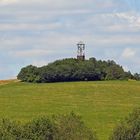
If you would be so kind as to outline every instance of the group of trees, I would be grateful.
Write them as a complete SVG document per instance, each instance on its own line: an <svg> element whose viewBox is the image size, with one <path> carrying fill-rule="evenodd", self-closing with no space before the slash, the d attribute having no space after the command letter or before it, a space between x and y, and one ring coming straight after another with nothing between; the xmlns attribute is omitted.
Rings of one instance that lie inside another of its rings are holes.
<svg viewBox="0 0 140 140"><path fill-rule="evenodd" d="M108 80L118 80L133 79L140 80L140 75L138 74L133 75L129 72L125 72L121 65L116 64L114 61L107 60L109 61L103 61L99 60L99 61L94 58L91 58L88 60L83 61L71 58L68 59L58 60L45 66L41 67L38 68L38 67L30 65L24 68L23 67L17 77L20 80L26 82L40 82L38 83L53 82L72 81L85 81Z"/></svg>

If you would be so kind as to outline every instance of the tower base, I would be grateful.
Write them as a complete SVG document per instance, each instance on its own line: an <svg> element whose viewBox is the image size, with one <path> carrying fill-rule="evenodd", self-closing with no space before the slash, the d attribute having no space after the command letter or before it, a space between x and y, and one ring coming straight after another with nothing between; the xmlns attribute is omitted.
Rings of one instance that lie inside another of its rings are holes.
<svg viewBox="0 0 140 140"><path fill-rule="evenodd" d="M77 56L77 59L80 60L84 61L85 60L85 56Z"/></svg>

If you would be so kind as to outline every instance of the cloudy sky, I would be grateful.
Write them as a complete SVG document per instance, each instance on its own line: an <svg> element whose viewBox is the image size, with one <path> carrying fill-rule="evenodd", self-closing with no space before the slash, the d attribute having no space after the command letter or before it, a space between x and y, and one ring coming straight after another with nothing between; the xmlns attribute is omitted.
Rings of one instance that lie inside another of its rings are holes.
<svg viewBox="0 0 140 140"><path fill-rule="evenodd" d="M0 0L0 79L6 79L15 78L18 73L22 67L32 64L37 66L41 66L58 59L69 57L76 57L76 43L80 41L84 41L86 45L86 58L95 57L98 59L103 59L105 60L112 59L123 66L127 70L140 73L140 4L140 0Z"/></svg>

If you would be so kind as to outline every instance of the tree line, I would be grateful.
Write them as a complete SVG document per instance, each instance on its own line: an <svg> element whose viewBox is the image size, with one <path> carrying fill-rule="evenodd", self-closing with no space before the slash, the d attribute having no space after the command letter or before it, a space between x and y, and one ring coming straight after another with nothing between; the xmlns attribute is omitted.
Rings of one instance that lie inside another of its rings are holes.
<svg viewBox="0 0 140 140"><path fill-rule="evenodd" d="M117 64L112 60L104 61L100 60L96 60L96 58L91 58L88 60L83 61L72 58L66 58L68 59L58 60L45 66L41 67L37 67L32 65L22 68L17 77L20 80L24 82L34 82L38 83L57 82L77 81L88 81L107 80L127 80L129 79L140 80L140 74L137 74L137 73L133 75L129 70L129 72L125 72L122 66L121 66Z"/></svg>

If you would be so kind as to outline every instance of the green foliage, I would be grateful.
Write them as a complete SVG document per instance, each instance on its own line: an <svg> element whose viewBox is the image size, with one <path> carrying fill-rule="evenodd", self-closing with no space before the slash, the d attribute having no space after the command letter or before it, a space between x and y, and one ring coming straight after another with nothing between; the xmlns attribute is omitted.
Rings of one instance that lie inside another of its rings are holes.
<svg viewBox="0 0 140 140"><path fill-rule="evenodd" d="M140 80L140 74L136 73L134 75L134 79L136 80Z"/></svg>
<svg viewBox="0 0 140 140"><path fill-rule="evenodd" d="M22 137L22 128L19 124L19 123L11 121L7 119L3 119L0 124L0 139L3 140L20 140Z"/></svg>
<svg viewBox="0 0 140 140"><path fill-rule="evenodd" d="M95 58L91 58L88 60L83 61L75 59L69 58L71 59L58 60L45 66L38 68L34 66L31 65L26 67L22 69L21 70L17 77L18 77L19 80L26 82L39 82L43 83L50 82L54 82L73 81L88 81L107 80L116 80L129 79L128 76L129 74L126 73L121 66L117 64L113 61L100 61L102 60L97 61Z"/></svg>
<svg viewBox="0 0 140 140"><path fill-rule="evenodd" d="M3 119L0 125L0 139L3 140L97 140L96 137L90 129L85 126L80 117L79 117L73 113L72 113L68 115L59 115L55 116L50 119L46 118L48 117L43 117L32 121L24 125L23 125L20 123L13 122L9 120L5 119Z"/></svg>
<svg viewBox="0 0 140 140"><path fill-rule="evenodd" d="M41 118L36 119L31 122L28 123L23 126L24 131L23 134L23 139L40 140L53 140L54 138L53 139L55 132L55 127L53 123L54 122L49 121L51 120L46 117L43 117Z"/></svg>
<svg viewBox="0 0 140 140"><path fill-rule="evenodd" d="M128 80L132 79L132 80L136 79L134 77L134 75L132 75L130 71L126 72L125 73L125 78Z"/></svg>
<svg viewBox="0 0 140 140"><path fill-rule="evenodd" d="M97 140L95 135L91 130L86 127L83 121L81 121L81 117L78 116L73 113L69 114L71 115L64 115L60 116L60 115L54 117L55 123L57 129L56 130L55 140Z"/></svg>
<svg viewBox="0 0 140 140"><path fill-rule="evenodd" d="M135 110L132 114L131 114L118 126L117 127L114 131L113 136L112 134L111 140L140 140L140 109Z"/></svg>
<svg viewBox="0 0 140 140"><path fill-rule="evenodd" d="M18 75L17 77L18 79L23 81L24 82L39 82L39 78L40 80L39 75L39 69L35 66L30 65L26 67L21 69L21 71Z"/></svg>

